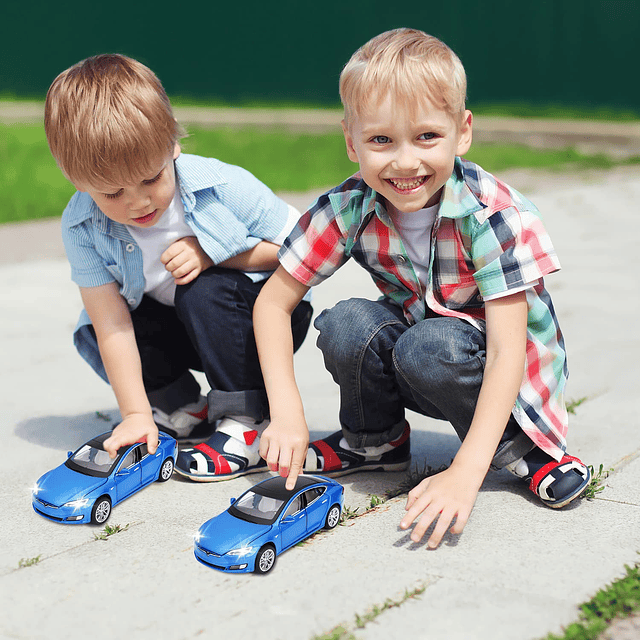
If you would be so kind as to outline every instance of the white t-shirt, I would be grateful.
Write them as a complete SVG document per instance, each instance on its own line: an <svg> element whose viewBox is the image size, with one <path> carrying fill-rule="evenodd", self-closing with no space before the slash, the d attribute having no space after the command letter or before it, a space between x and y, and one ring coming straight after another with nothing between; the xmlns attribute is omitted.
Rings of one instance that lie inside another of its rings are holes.
<svg viewBox="0 0 640 640"><path fill-rule="evenodd" d="M394 211L391 215L392 220L403 242L405 248L410 259L423 291L425 290L428 279L428 271L431 248L431 233L440 203L414 212L403 213Z"/></svg>
<svg viewBox="0 0 640 640"><path fill-rule="evenodd" d="M129 226L128 230L142 251L143 271L145 282L144 293L161 303L173 307L176 287L174 278L161 261L160 257L169 246L179 239L190 236L196 236L184 219L185 210L177 188L173 200L168 208L157 223L151 227L145 228Z"/></svg>

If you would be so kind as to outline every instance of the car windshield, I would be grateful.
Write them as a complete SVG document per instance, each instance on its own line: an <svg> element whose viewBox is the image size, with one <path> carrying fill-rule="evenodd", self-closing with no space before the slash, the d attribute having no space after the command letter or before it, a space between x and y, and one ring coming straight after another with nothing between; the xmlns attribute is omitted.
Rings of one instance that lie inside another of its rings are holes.
<svg viewBox="0 0 640 640"><path fill-rule="evenodd" d="M229 511L237 517L251 522L270 523L274 521L284 504L283 500L259 494L249 490L233 503Z"/></svg>
<svg viewBox="0 0 640 640"><path fill-rule="evenodd" d="M70 468L76 471L90 475L104 477L108 476L114 464L119 460L120 456L115 459L111 459L105 450L94 447L87 443L68 459L65 464Z"/></svg>

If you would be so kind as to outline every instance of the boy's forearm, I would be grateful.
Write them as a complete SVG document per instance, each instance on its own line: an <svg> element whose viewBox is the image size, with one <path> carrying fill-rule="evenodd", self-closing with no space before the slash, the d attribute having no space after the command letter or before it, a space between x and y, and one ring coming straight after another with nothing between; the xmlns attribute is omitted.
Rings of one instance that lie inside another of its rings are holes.
<svg viewBox="0 0 640 640"><path fill-rule="evenodd" d="M526 351L526 318L527 308L525 294L523 293L502 302L498 305L493 305L488 312L487 333L487 354L483 380L471 426L454 460L454 465L464 465L467 471L479 479L483 479L487 472L511 414L516 399L522 383Z"/></svg>
<svg viewBox="0 0 640 640"><path fill-rule="evenodd" d="M218 264L221 267L249 272L275 270L279 265L277 254L280 247L273 243L266 241L262 241L252 248L244 252L230 258Z"/></svg>

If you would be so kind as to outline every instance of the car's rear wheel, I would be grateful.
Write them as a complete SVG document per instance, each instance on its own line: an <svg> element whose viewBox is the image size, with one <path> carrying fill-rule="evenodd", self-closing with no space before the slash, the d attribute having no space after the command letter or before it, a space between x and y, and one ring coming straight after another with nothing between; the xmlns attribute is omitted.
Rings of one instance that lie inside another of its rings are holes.
<svg viewBox="0 0 640 640"><path fill-rule="evenodd" d="M173 473L174 469L174 463L172 458L167 458L162 464L159 474L158 481L160 482L164 482L170 479Z"/></svg>
<svg viewBox="0 0 640 640"><path fill-rule="evenodd" d="M111 512L111 499L107 496L103 496L97 500L94 504L91 515L91 523L100 525L105 523L109 517Z"/></svg>
<svg viewBox="0 0 640 640"><path fill-rule="evenodd" d="M336 527L340 520L341 510L339 505L333 505L330 509L327 515L325 523L325 529L332 529Z"/></svg>
<svg viewBox="0 0 640 640"><path fill-rule="evenodd" d="M276 559L276 553L275 548L271 545L265 545L257 554L255 562L255 573L265 574L269 572L274 566Z"/></svg>

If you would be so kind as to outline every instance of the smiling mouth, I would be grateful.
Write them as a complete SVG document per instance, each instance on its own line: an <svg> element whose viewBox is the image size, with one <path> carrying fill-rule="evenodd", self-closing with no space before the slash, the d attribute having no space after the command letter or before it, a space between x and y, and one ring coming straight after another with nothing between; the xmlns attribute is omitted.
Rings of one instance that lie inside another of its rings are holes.
<svg viewBox="0 0 640 640"><path fill-rule="evenodd" d="M396 191L405 192L409 192L422 186L427 179L427 176L417 176L409 178L390 178L385 180L394 187Z"/></svg>

